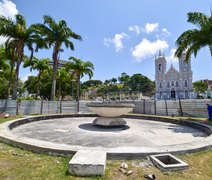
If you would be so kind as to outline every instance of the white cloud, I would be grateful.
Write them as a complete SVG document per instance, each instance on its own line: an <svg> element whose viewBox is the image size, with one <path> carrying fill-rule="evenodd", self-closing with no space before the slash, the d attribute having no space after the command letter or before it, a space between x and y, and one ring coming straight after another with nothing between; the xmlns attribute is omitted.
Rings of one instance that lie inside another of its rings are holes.
<svg viewBox="0 0 212 180"><path fill-rule="evenodd" d="M140 34L141 30L141 28L137 25L133 25L135 26L129 26L128 30L129 28L129 31L135 32L138 36Z"/></svg>
<svg viewBox="0 0 212 180"><path fill-rule="evenodd" d="M115 46L116 52L117 52L121 51L124 47L122 40L125 38L128 38L128 35L124 33L120 33L122 34L115 34L115 35L112 39L110 38L104 38L104 43L106 46L110 46L110 44L113 44Z"/></svg>
<svg viewBox="0 0 212 180"><path fill-rule="evenodd" d="M2 2L0 2L0 16L4 16L10 18L14 20L15 19L15 15L18 14L18 9L17 11L16 6L12 1L6 0L2 0ZM0 45L4 44L6 40L7 39L1 36L0 37Z"/></svg>
<svg viewBox="0 0 212 180"><path fill-rule="evenodd" d="M136 59L136 61L140 62L143 59L154 55L160 50L164 50L168 48L169 46L167 42L163 40L157 39L157 40L152 42L146 39L142 39L142 41L137 45L133 48L132 53L133 57L137 58Z"/></svg>
<svg viewBox="0 0 212 180"><path fill-rule="evenodd" d="M178 60L174 55L176 51L176 49L171 49L170 53L166 58L167 62L178 62Z"/></svg>
<svg viewBox="0 0 212 180"><path fill-rule="evenodd" d="M151 33L158 30L159 24L157 23L146 23L144 30L146 33Z"/></svg>
<svg viewBox="0 0 212 180"><path fill-rule="evenodd" d="M8 0L2 0L2 2L0 2L0 15L2 15L6 17L8 17L14 19L15 15L18 14L18 11L16 7L16 3L15 5L12 1Z"/></svg>
<svg viewBox="0 0 212 180"><path fill-rule="evenodd" d="M172 34L165 28L163 28L162 31L165 35L170 36Z"/></svg>

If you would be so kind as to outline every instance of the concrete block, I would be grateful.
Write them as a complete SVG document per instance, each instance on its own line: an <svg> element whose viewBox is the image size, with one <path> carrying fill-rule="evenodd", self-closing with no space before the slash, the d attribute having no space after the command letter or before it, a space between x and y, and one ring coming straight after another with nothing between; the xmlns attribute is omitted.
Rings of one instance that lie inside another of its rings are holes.
<svg viewBox="0 0 212 180"><path fill-rule="evenodd" d="M68 170L70 174L77 176L87 176L104 175L105 171L106 161L106 152L100 151L83 150L79 150L73 157L70 161L68 166Z"/></svg>
<svg viewBox="0 0 212 180"><path fill-rule="evenodd" d="M151 155L150 154L150 158L154 165L160 169L162 171L168 171L183 170L187 168L188 168L188 164L171 154L169 153L165 154Z"/></svg>

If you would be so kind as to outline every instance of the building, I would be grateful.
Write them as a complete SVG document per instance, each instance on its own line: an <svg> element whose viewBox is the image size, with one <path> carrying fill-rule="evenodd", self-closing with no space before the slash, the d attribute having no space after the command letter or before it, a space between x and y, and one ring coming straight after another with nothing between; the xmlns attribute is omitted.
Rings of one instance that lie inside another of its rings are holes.
<svg viewBox="0 0 212 180"><path fill-rule="evenodd" d="M206 83L208 86L208 90L212 91L212 80L205 79L203 80L199 80L202 82Z"/></svg>
<svg viewBox="0 0 212 180"><path fill-rule="evenodd" d="M60 68L62 67L67 63L71 61L59 60L58 63L58 67ZM46 62L51 66L53 66L53 61L48 61L50 62Z"/></svg>
<svg viewBox="0 0 212 180"><path fill-rule="evenodd" d="M212 98L212 80L205 79L203 80L199 80L202 82L206 83L208 86L207 92L206 96L209 98Z"/></svg>
<svg viewBox="0 0 212 180"><path fill-rule="evenodd" d="M155 80L156 90L155 97L157 100L180 99L178 98L185 99L189 99L194 97L193 93L192 76L193 74L191 68L191 63L185 63L185 53L183 53L182 57L179 61L179 71L174 68L172 64L171 65L167 72L166 70L167 62L164 56L164 54L163 56L160 50L159 53L158 57L155 57Z"/></svg>

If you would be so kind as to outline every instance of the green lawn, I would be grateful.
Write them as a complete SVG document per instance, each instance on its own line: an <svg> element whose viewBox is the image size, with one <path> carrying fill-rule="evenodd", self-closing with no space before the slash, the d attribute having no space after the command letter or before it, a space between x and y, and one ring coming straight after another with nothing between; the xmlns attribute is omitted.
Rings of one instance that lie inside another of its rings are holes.
<svg viewBox="0 0 212 180"><path fill-rule="evenodd" d="M180 179L185 180L189 179L196 180L212 180L212 150L203 151L197 153L184 155L179 157L190 165L188 169L184 171L176 172L163 173L153 166L149 167L140 167L139 164L143 160L135 161L125 161L129 166L129 168L133 170L133 174L129 176L124 175L119 171L119 167L122 161L107 161L106 172L105 177L98 177L82 178L70 176L67 170L70 158L64 157L56 157L40 154L34 153L10 146L0 142L0 180L8 179L13 180L27 180L34 179L32 180L48 179L61 180L65 179L78 180L98 180L102 179L107 180L114 180L143 179L143 174L150 174L154 173L158 179L163 180L176 180ZM0 119L0 123L6 120L4 119Z"/></svg>

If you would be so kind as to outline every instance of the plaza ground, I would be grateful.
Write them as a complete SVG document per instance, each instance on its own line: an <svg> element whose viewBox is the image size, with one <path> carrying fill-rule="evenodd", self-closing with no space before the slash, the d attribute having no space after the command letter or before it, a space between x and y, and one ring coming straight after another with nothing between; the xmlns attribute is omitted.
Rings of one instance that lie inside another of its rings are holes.
<svg viewBox="0 0 212 180"><path fill-rule="evenodd" d="M144 179L143 176L145 174L155 174L158 180L159 179L167 180L172 179L187 179L206 180L210 180L212 176L212 150L209 150L196 153L183 155L184 156L177 156L190 165L190 166L186 171L163 173L159 170L153 166L147 167L141 167L141 165L144 160L130 161L125 161L133 171L133 175L127 176L123 175L119 170L120 165L123 161L107 161L106 172L105 177L93 177L87 178L73 177L68 174L67 167L70 158L66 157L54 157L46 155L34 153L16 148L0 143L0 179L56 179L87 180L94 179L92 180L106 179L104 180L131 179ZM5 119L1 119L0 122L5 121Z"/></svg>

